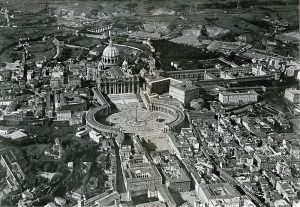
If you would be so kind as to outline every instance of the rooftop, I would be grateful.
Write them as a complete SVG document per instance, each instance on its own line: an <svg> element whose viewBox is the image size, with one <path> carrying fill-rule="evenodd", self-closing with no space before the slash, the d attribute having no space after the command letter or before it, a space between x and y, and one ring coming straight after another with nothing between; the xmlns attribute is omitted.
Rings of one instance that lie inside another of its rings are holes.
<svg viewBox="0 0 300 207"><path fill-rule="evenodd" d="M169 180L173 182L189 182L190 180L184 170L178 166L176 166L172 165L172 166L161 168L163 169L162 171L167 180Z"/></svg>
<svg viewBox="0 0 300 207"><path fill-rule="evenodd" d="M136 164L132 164L126 169L124 169L126 179L138 181L139 180L143 181L149 179L147 178L161 177L158 171L155 167L148 163L134 163Z"/></svg>
<svg viewBox="0 0 300 207"><path fill-rule="evenodd" d="M291 92L292 92L292 93L300 95L300 90L298 90L295 88L289 88L285 90Z"/></svg>
<svg viewBox="0 0 300 207"><path fill-rule="evenodd" d="M228 199L235 198L241 196L237 191L235 191L233 187L228 183L215 183L211 184L203 184L200 186L202 190L208 199Z"/></svg>
<svg viewBox="0 0 300 207"><path fill-rule="evenodd" d="M120 67L116 66L115 67L111 67L107 70L110 72L112 78L113 77L123 77L124 75L125 74L121 71Z"/></svg>
<svg viewBox="0 0 300 207"><path fill-rule="evenodd" d="M246 94L251 95L258 95L255 91L251 90L252 91L244 92L235 93L233 92L220 92L220 94L224 95L222 96L236 95L248 95Z"/></svg>
<svg viewBox="0 0 300 207"><path fill-rule="evenodd" d="M177 85L172 85L169 87L173 87L180 90L184 91L188 91L198 89L199 87L194 85L188 84L175 84Z"/></svg>

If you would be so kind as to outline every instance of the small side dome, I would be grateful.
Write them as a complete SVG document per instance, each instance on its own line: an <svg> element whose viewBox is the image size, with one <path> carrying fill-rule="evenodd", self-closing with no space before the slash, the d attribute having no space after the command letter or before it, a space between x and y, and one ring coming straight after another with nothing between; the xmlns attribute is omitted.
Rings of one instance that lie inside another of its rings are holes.
<svg viewBox="0 0 300 207"><path fill-rule="evenodd" d="M104 69L104 65L102 61L99 61L98 66L97 65L98 70L103 70Z"/></svg>
<svg viewBox="0 0 300 207"><path fill-rule="evenodd" d="M129 64L128 63L127 59L125 59L122 64L122 66L123 68L128 67Z"/></svg>

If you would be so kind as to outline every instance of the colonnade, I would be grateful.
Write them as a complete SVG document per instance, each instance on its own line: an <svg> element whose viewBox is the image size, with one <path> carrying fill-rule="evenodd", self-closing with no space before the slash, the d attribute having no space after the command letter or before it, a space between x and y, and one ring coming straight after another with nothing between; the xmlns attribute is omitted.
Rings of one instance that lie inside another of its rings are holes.
<svg viewBox="0 0 300 207"><path fill-rule="evenodd" d="M112 29L112 25L107 25L109 26L102 27L95 29L88 29L88 31L96 33L101 33Z"/></svg>
<svg viewBox="0 0 300 207"><path fill-rule="evenodd" d="M152 107L152 111L158 111L166 113L172 115L173 117L177 115L176 111L175 111L164 106L157 106L153 105Z"/></svg>
<svg viewBox="0 0 300 207"><path fill-rule="evenodd" d="M101 91L102 92L106 94L112 94L129 93L139 93L140 91L140 86L139 82L110 82L108 83L101 83L100 82L99 87Z"/></svg>

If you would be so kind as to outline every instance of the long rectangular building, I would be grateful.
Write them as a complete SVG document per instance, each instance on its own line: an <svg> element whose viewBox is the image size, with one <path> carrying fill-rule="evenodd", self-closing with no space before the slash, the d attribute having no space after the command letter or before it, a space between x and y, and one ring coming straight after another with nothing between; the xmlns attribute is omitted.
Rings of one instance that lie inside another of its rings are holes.
<svg viewBox="0 0 300 207"><path fill-rule="evenodd" d="M257 102L258 98L258 94L254 91L250 91L246 92L239 93L225 92L220 92L219 95L219 101L223 104L231 104L244 103L248 103Z"/></svg>

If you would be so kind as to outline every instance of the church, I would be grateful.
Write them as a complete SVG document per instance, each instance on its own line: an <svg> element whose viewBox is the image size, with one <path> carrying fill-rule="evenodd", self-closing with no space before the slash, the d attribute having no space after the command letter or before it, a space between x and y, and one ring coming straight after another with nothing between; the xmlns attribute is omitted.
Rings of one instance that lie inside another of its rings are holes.
<svg viewBox="0 0 300 207"><path fill-rule="evenodd" d="M121 67L119 66L120 62L120 53L117 47L113 43L111 38L108 45L104 50L102 54L101 60L96 67L88 68L87 73L87 79L96 81L97 88L103 93L106 94L133 93L139 93L141 85L140 84L140 75L133 75L131 69L127 60L125 59Z"/></svg>

